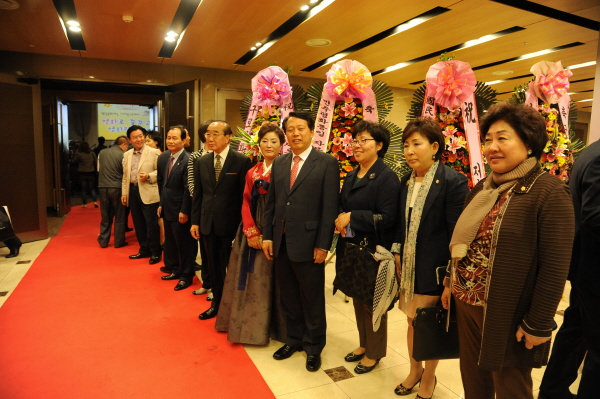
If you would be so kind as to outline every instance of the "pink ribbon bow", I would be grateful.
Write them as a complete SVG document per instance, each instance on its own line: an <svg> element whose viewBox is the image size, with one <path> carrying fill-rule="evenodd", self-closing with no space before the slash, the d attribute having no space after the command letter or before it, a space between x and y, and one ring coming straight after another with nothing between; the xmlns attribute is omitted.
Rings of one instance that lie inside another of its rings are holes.
<svg viewBox="0 0 600 399"><path fill-rule="evenodd" d="M325 88L330 94L337 98L346 97L357 97L363 100L366 98L368 90L372 84L373 79L369 71L365 66L358 62L353 60L344 60L335 64L327 74L327 81Z"/></svg>
<svg viewBox="0 0 600 399"><path fill-rule="evenodd" d="M476 79L473 71L468 63L456 60L438 62L431 66L426 76L428 91L432 89L436 103L450 110L454 110L460 107L462 102L471 97L475 90L476 86Z"/></svg>

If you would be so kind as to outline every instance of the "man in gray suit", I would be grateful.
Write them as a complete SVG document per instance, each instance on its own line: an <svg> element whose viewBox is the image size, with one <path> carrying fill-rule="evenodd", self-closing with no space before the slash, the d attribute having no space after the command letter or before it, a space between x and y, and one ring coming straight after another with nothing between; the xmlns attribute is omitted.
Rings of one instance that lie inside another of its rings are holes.
<svg viewBox="0 0 600 399"><path fill-rule="evenodd" d="M100 206L101 214L100 233L98 237L98 242L102 248L106 248L110 240L112 224L114 218L114 244L115 248L119 248L128 245L125 239L125 209L121 202L123 169L122 164L123 156L124 152L128 150L129 144L126 136L119 136L114 142L112 147L101 150L98 157L98 168L99 176L98 185L100 196Z"/></svg>
<svg viewBox="0 0 600 399"><path fill-rule="evenodd" d="M326 323L324 289L324 261L331 245L338 208L339 180L338 164L335 158L313 148L314 121L308 113L290 113L283 125L291 152L275 159L272 166L270 187L267 196L264 215L263 250L268 259L275 259L276 278L281 290L281 303L288 333L285 345L275 352L273 356L277 361L289 358L294 352L304 350L307 354L306 368L310 371L317 371L321 364L320 354L326 343Z"/></svg>

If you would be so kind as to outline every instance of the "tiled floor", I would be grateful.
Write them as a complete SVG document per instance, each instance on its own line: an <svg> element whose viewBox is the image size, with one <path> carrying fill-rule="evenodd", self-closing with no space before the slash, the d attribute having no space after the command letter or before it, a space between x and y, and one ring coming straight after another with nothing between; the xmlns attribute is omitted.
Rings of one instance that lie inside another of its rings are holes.
<svg viewBox="0 0 600 399"><path fill-rule="evenodd" d="M272 353L282 344L274 341L266 347L246 346L246 350L276 397L280 399L333 399L398 398L394 393L394 387L403 380L409 369L408 355L406 347L406 318L402 312L397 309L390 311L388 318L388 354L372 372L360 376L353 372L355 363L348 363L343 360L344 356L359 345L352 303L346 303L342 294L331 295L334 272L334 265L331 261L326 268L326 304L328 328L327 344L322 354L322 370L312 373L305 369L305 352L295 353L291 358L283 361L277 361L272 358ZM37 257L42 252L50 239L23 244L19 257L8 259L4 257L9 250L0 247L0 292L9 292L0 298L1 307L17 286ZM463 392L459 369L458 360L440 361L437 371L438 383L434 395L436 399L451 398L463 398ZM324 370L331 369L344 366L353 377L334 382ZM535 397L543 374L543 369L533 369ZM568 282L564 294L558 310L566 308L569 288ZM562 317L557 315L556 320L559 326L562 322ZM27 264L17 264L18 261L32 261ZM580 380L577 380L571 390L575 390ZM415 398L416 391L406 398Z"/></svg>

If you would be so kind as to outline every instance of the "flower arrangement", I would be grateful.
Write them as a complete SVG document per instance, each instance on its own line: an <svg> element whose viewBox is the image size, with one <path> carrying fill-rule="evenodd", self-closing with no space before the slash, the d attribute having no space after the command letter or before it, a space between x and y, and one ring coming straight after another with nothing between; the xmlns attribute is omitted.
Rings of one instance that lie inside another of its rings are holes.
<svg viewBox="0 0 600 399"><path fill-rule="evenodd" d="M442 152L441 161L453 169L467 176L469 187L473 188L473 181L471 177L471 170L469 152L466 137L461 108L451 111L446 108L441 106L437 106L436 119L440 126L445 139L445 148Z"/></svg>
<svg viewBox="0 0 600 399"><path fill-rule="evenodd" d="M541 104L539 110L546 121L546 131L548 135L548 141L540 160L540 164L542 169L557 177L568 183L569 173L574 161L573 152L571 149L571 141L565 132L563 126L560 122L559 113L558 109L552 107L548 104Z"/></svg>
<svg viewBox="0 0 600 399"><path fill-rule="evenodd" d="M358 164L353 156L352 137L353 129L356 123L363 119L363 111L362 102L359 97L354 98L348 97L342 100L337 100L335 103L332 119L331 129L327 147L327 152L333 155L338 161L340 175L340 179L343 180L348 172L352 171Z"/></svg>
<svg viewBox="0 0 600 399"><path fill-rule="evenodd" d="M267 123L272 123L278 126L281 124L279 106L271 105L268 110L265 108L263 113L259 114L254 120L252 124L250 133L238 126L236 134L231 138L231 142L238 145L237 150L243 153L249 157L253 163L259 162L262 158L258 141L258 132L263 125Z"/></svg>

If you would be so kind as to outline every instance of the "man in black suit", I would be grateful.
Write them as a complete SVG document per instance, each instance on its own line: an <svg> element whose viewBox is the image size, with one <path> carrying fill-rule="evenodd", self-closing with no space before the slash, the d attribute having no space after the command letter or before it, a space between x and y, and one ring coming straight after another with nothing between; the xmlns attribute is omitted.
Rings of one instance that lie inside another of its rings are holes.
<svg viewBox="0 0 600 399"><path fill-rule="evenodd" d="M275 258L276 277L281 291L281 303L288 333L285 345L275 352L274 359L281 360L288 358L296 351L304 350L307 354L306 368L310 371L317 371L321 364L320 354L326 343L326 323L324 289L324 261L331 245L338 208L339 178L338 164L335 158L313 148L314 120L307 113L290 113L289 117L285 119L283 125L291 152L275 159L271 173L271 182L265 206L263 240L263 249L268 259Z"/></svg>
<svg viewBox="0 0 600 399"><path fill-rule="evenodd" d="M194 160L194 188L192 208L192 218L191 235L196 239L202 239L202 244L206 250L213 295L211 307L198 316L202 321L216 316L219 309L227 266L231 250L232 242L241 221L241 209L246 175L251 166L251 160L243 154L233 150L229 146L232 135L231 129L225 121L216 121L210 124L205 135L206 147L213 152Z"/></svg>
<svg viewBox="0 0 600 399"><path fill-rule="evenodd" d="M157 161L158 179L158 185L160 193L160 202L157 215L164 218L165 241L164 250L164 258L165 268L172 272L168 275L161 278L165 280L180 280L174 288L177 291L187 288L191 285L195 272L196 241L189 235L191 224L189 217L191 213L191 198L189 194L187 183L187 166L190 154L184 150L184 142L188 135L187 131L183 126L179 125L170 128L167 134L166 143L168 149L159 156Z"/></svg>
<svg viewBox="0 0 600 399"><path fill-rule="evenodd" d="M569 184L575 211L575 235L569 277L571 282L570 303L564 314L564 321L556 336L551 355L540 388L539 399L570 399L575 397L569 390L570 385L576 380L579 368L585 356L585 361L577 395L580 398L599 397L597 381L600 372L600 320L597 313L600 308L600 294L598 287L600 280L600 140L583 150L577 159L571 173Z"/></svg>

